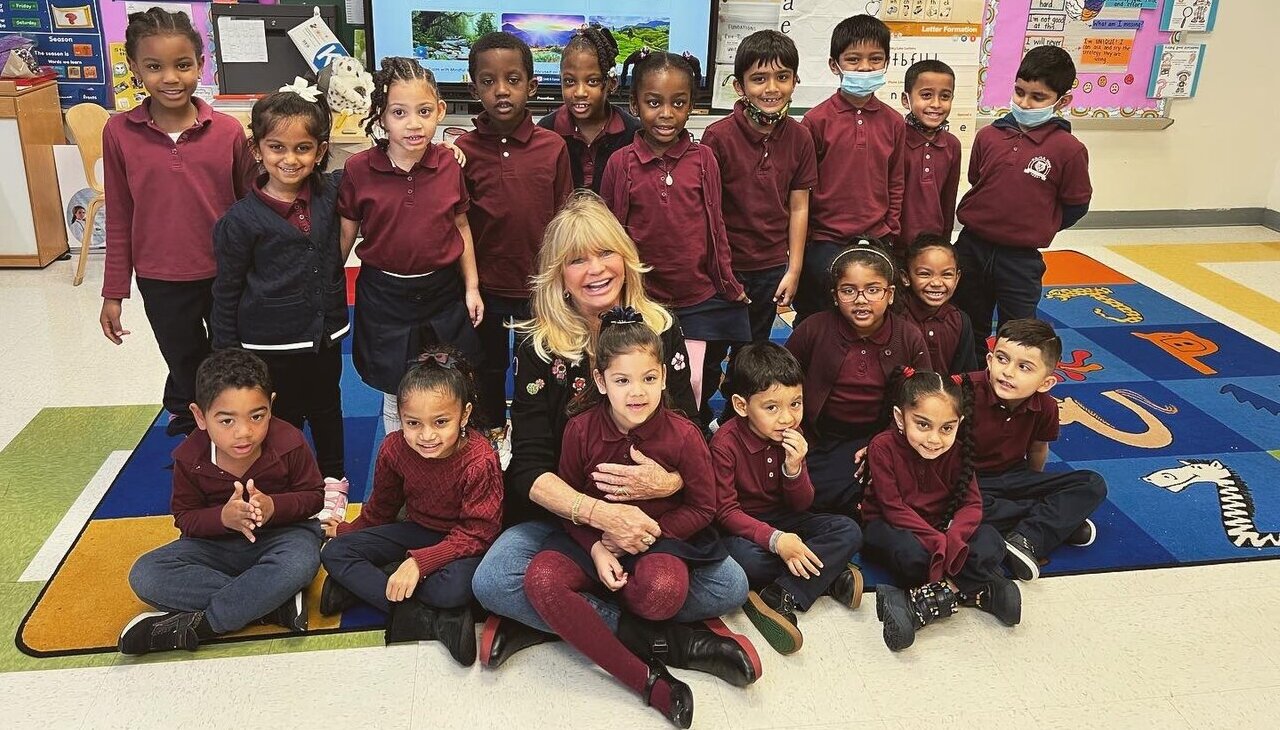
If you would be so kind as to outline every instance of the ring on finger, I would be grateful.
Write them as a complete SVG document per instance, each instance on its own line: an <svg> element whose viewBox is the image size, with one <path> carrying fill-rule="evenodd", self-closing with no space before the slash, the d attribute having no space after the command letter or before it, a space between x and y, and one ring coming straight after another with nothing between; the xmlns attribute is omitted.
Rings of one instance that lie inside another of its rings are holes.
<svg viewBox="0 0 1280 730"><path fill-rule="evenodd" d="M651 536L645 535L647 536L642 537L642 543L646 545L652 545L655 539Z"/></svg>

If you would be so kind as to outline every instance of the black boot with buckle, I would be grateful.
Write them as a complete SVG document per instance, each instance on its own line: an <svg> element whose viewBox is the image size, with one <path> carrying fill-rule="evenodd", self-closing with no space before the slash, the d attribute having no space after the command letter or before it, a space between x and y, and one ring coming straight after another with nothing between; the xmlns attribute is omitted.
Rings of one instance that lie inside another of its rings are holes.
<svg viewBox="0 0 1280 730"><path fill-rule="evenodd" d="M877 615L883 622L883 636L886 646L895 652L910 647L914 641L916 630L934 621L954 614L958 609L957 594L945 583L937 582L910 589L906 591L887 584L877 585Z"/></svg>
<svg viewBox="0 0 1280 730"><path fill-rule="evenodd" d="M645 620L624 612L619 619L617 637L630 651L646 662L659 661L665 665L707 673L740 688L758 680L762 670L758 656L747 638L731 631L716 618L700 624L684 624L673 621L657 622Z"/></svg>

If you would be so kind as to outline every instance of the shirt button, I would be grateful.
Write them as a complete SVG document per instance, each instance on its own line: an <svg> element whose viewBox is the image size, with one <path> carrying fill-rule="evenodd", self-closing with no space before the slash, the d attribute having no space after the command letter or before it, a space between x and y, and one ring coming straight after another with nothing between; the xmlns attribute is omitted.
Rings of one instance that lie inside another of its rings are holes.
<svg viewBox="0 0 1280 730"><path fill-rule="evenodd" d="M1019 148L1016 145L1014 148L1013 146L1013 151L1016 152L1017 152Z"/></svg>
<svg viewBox="0 0 1280 730"><path fill-rule="evenodd" d="M772 478L775 476L775 473L773 472L769 472L768 475L771 479Z"/></svg>
<svg viewBox="0 0 1280 730"><path fill-rule="evenodd" d="M508 157L510 156L508 151L503 151L502 153L503 157Z"/></svg>
<svg viewBox="0 0 1280 730"><path fill-rule="evenodd" d="M764 158L767 158L769 155L770 154L766 151L763 155Z"/></svg>
<svg viewBox="0 0 1280 730"><path fill-rule="evenodd" d="M412 195L415 193L414 189L410 188L407 192L407 194Z"/></svg>
<svg viewBox="0 0 1280 730"><path fill-rule="evenodd" d="M504 137L505 138L501 138L501 143L506 144L508 141L508 139Z"/></svg>
<svg viewBox="0 0 1280 730"><path fill-rule="evenodd" d="M926 160L931 159L931 155L927 154L926 153L925 158Z"/></svg>
<svg viewBox="0 0 1280 730"><path fill-rule="evenodd" d="M857 109L856 112L857 115L861 115L862 114L862 110L861 109Z"/></svg>
<svg viewBox="0 0 1280 730"><path fill-rule="evenodd" d="M772 463L772 458L770 457L766 459L766 462L770 464Z"/></svg>
<svg viewBox="0 0 1280 730"><path fill-rule="evenodd" d="M859 119L857 122L857 123L859 126L863 125L863 120Z"/></svg>
<svg viewBox="0 0 1280 730"><path fill-rule="evenodd" d="M867 352L864 348L862 351L861 349L861 354L866 355L867 353Z"/></svg>
<svg viewBox="0 0 1280 730"><path fill-rule="evenodd" d="M926 173L930 172L930 168L926 167L924 169L925 174Z"/></svg>
<svg viewBox="0 0 1280 730"><path fill-rule="evenodd" d="M934 332L935 331L932 330L928 331L928 336L932 337L934 336Z"/></svg>
<svg viewBox="0 0 1280 730"><path fill-rule="evenodd" d="M407 182L411 182L413 181L413 177L411 175L406 177Z"/></svg>
<svg viewBox="0 0 1280 730"><path fill-rule="evenodd" d="M306 216L303 214L299 214L298 218L300 219L298 220L306 220Z"/></svg>

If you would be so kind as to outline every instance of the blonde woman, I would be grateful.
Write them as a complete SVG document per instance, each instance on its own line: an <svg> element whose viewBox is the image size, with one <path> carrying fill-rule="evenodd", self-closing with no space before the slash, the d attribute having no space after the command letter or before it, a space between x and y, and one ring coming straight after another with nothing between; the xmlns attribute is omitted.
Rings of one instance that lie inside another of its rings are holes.
<svg viewBox="0 0 1280 730"><path fill-rule="evenodd" d="M515 325L520 340L515 357L515 394L511 409L513 458L506 472L505 522L510 526L490 548L472 582L477 599L492 613L481 634L480 659L487 667L496 668L517 650L555 638L524 595L523 578L530 562L556 525L555 517L580 521L603 531L605 544L617 552L642 553L662 534L657 523L628 501L667 497L683 487L678 474L669 473L638 450L632 449L632 464L601 464L591 477L611 501L587 498L555 475L570 400L591 383L590 364L600 325L599 315L618 305L633 307L660 336L666 354L667 390L676 407L688 414L696 414L684 338L674 317L644 294L643 275L647 270L624 230L598 196L583 189L573 195L547 227L532 284L532 319ZM715 617L738 608L746 600L747 582L741 567L729 559L692 572L687 602L672 622L659 624L628 617L614 603L594 595L583 594L628 648L644 659L654 656L654 645L666 645L665 664L708 672L740 687L755 681L761 670L758 657L746 638L730 631Z"/></svg>

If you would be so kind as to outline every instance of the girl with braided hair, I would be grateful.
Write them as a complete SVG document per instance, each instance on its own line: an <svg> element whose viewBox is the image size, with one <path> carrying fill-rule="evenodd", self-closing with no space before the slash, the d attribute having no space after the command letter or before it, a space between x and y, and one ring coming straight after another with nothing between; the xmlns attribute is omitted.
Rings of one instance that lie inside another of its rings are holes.
<svg viewBox="0 0 1280 730"><path fill-rule="evenodd" d="M353 343L353 363L364 381L384 394L383 419L387 434L400 429L396 392L409 361L427 346L449 344L473 360L480 355L476 329L484 315L470 225L466 214L471 202L458 160L449 149L431 141L446 110L433 74L411 58L387 57L374 77L371 106L364 128L377 144L347 159L336 205L341 222L341 260L345 261L359 233L364 236L359 248L361 270L356 285Z"/></svg>
<svg viewBox="0 0 1280 730"><path fill-rule="evenodd" d="M572 36L562 52L560 70L563 105L540 120L537 126L555 131L564 139L569 151L574 187L590 189L599 193L606 164L613 153L632 142L642 126L637 118L620 107L610 104L609 98L619 86L615 68L619 47L609 30L595 23L583 27Z"/></svg>
<svg viewBox="0 0 1280 730"><path fill-rule="evenodd" d="M887 568L897 586L882 584L877 587L877 617L884 622L883 636L887 646L896 652L913 644L916 629L954 613L960 605L975 606L996 616L1004 625L1013 626L1020 622L1021 598L1017 586L1002 574L1004 546L1000 533L982 522L982 502L977 483L973 456L972 417L973 388L966 375L947 377L931 371L900 368L891 380L900 382L892 426L872 439L868 449L871 483L863 503L865 526L864 555Z"/></svg>

